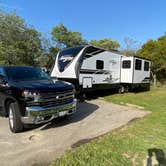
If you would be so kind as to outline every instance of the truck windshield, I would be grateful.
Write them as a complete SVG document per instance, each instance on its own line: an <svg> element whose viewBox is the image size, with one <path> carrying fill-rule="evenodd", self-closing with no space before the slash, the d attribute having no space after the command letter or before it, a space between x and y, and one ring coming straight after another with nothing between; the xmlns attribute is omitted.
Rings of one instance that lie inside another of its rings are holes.
<svg viewBox="0 0 166 166"><path fill-rule="evenodd" d="M7 75L10 80L17 81L27 81L42 80L51 80L50 76L42 70L40 68L34 67L7 67L5 70Z"/></svg>
<svg viewBox="0 0 166 166"><path fill-rule="evenodd" d="M65 71L64 70L67 66L74 58L82 49L83 48L85 47L83 46L78 46L76 47L70 48L63 50L59 52L58 63L59 71L61 72Z"/></svg>

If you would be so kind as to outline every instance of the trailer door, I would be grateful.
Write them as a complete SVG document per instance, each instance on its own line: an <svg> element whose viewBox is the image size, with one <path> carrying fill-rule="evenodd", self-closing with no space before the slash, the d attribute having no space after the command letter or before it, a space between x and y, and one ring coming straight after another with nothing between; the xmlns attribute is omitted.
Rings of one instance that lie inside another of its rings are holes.
<svg viewBox="0 0 166 166"><path fill-rule="evenodd" d="M133 81L133 57L122 57L121 64L121 83L132 83Z"/></svg>
<svg viewBox="0 0 166 166"><path fill-rule="evenodd" d="M117 58L112 58L109 62L109 69L111 76L112 83L116 83L120 82L120 69L119 71L120 66L120 62L119 57Z"/></svg>

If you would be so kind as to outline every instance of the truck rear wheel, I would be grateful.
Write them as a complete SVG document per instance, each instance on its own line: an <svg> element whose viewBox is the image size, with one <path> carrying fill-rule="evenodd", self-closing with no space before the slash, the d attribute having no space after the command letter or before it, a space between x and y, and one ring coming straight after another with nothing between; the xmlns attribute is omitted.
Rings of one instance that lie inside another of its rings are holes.
<svg viewBox="0 0 166 166"><path fill-rule="evenodd" d="M18 104L16 103L18 102L13 102L15 103L10 103L8 107L9 117L9 125L10 129L13 133L17 133L23 131L23 124L21 120L21 117Z"/></svg>

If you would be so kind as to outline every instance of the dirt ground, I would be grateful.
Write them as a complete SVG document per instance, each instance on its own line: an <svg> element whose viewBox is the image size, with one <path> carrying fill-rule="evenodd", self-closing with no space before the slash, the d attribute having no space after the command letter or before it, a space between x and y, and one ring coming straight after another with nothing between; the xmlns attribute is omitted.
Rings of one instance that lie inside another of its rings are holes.
<svg viewBox="0 0 166 166"><path fill-rule="evenodd" d="M9 131L8 123L8 119L0 118L0 166L27 166L31 165L35 163L47 163L54 160L68 150L72 148L77 147L80 143L84 143L91 139L104 134L110 131L120 127L135 119L144 117L148 112L136 107L132 105L124 106L120 106L115 104L109 103L101 99L87 101L78 104L77 112L69 118L65 119L58 119L44 125L29 129L23 133L13 134Z"/></svg>

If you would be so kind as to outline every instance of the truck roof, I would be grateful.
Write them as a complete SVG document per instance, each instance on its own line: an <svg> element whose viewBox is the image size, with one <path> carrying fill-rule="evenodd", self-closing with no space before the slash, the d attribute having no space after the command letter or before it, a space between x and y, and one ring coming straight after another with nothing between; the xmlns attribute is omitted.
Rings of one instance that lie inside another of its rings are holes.
<svg viewBox="0 0 166 166"><path fill-rule="evenodd" d="M24 66L10 65L0 65L0 67L7 68L35 68L37 66Z"/></svg>

